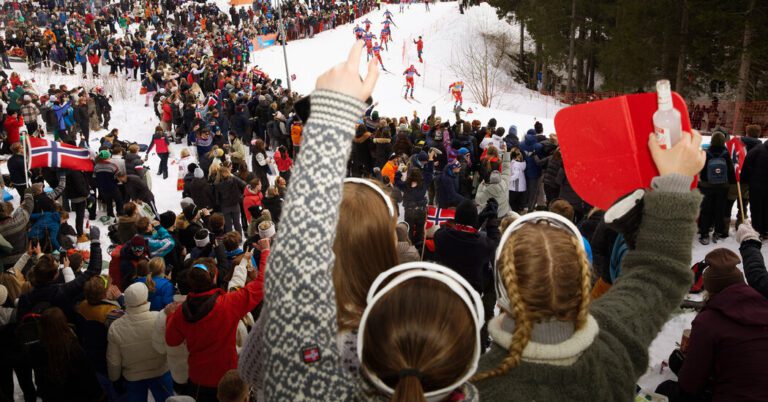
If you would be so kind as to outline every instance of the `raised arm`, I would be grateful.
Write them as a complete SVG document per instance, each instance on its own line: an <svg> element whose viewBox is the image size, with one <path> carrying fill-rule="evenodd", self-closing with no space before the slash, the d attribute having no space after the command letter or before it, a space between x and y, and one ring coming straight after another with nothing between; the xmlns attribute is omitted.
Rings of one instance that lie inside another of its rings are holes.
<svg viewBox="0 0 768 402"><path fill-rule="evenodd" d="M690 186L694 176L703 166L705 158L700 148L701 136L697 132L693 136L683 135L683 139L670 150L661 150L654 136L650 140L651 152L661 175L653 179L651 192L646 192L641 224L637 234L636 248L628 252L623 261L622 275L605 295L591 304L590 312L597 320L601 331L614 336L631 358L634 377L638 377L646 371L648 360L647 349L674 309L678 307L690 286L692 278L689 267L691 259L691 242L696 230L695 222L702 196L696 191L691 191Z"/></svg>
<svg viewBox="0 0 768 402"><path fill-rule="evenodd" d="M750 224L745 222L741 224L737 231L736 238L740 245L740 252L745 276L748 284L768 299L768 273L761 250L762 244L758 233L754 230Z"/></svg>
<svg viewBox="0 0 768 402"><path fill-rule="evenodd" d="M312 95L312 114L306 126L305 146L297 161L286 200L281 228L267 265L263 319L265 338L263 352L264 393L267 400L325 400L331 391L335 400L352 400L357 386L350 373L343 369L336 342L337 331L335 297L330 271L334 261L332 248L342 195L342 185L356 122L363 113L363 102L372 92L379 71L374 61L368 63L368 76L362 83L357 77L363 42L358 41L353 48L348 61L331 69L318 79L316 91ZM258 365L247 354L242 365Z"/></svg>

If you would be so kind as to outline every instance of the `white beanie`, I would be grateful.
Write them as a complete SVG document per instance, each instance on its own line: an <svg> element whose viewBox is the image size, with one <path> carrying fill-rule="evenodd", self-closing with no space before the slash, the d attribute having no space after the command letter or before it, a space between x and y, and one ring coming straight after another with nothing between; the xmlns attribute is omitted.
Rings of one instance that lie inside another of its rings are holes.
<svg viewBox="0 0 768 402"><path fill-rule="evenodd" d="M182 198L180 202L181 208L183 209L190 205L194 205L194 201L193 199L189 197L184 197L186 198Z"/></svg>
<svg viewBox="0 0 768 402"><path fill-rule="evenodd" d="M124 293L124 298L126 307L137 307L142 305L146 303L148 299L148 288L144 283L140 282L136 282L127 288Z"/></svg>
<svg viewBox="0 0 768 402"><path fill-rule="evenodd" d="M7 288L3 285L0 285L0 305L6 304L5 303L6 301L8 296L8 292Z"/></svg>
<svg viewBox="0 0 768 402"><path fill-rule="evenodd" d="M204 177L204 173L202 169L198 167L199 168L196 168L193 174L194 174L194 177L199 179Z"/></svg>
<svg viewBox="0 0 768 402"><path fill-rule="evenodd" d="M269 221L263 221L258 225L259 232L259 236L261 239L270 238L274 236L276 232L273 222Z"/></svg>

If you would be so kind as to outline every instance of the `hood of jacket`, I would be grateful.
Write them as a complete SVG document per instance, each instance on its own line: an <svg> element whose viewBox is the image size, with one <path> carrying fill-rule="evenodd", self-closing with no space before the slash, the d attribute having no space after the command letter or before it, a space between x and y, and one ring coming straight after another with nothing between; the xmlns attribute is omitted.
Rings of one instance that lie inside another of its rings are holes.
<svg viewBox="0 0 768 402"><path fill-rule="evenodd" d="M490 174L488 181L489 186L490 185L499 184L501 181L501 174L499 171L495 170Z"/></svg>
<svg viewBox="0 0 768 402"><path fill-rule="evenodd" d="M704 310L714 310L734 321L746 326L764 326L768 325L768 299L766 299L759 293L745 283L742 283L730 286L710 298L706 304Z"/></svg>
<svg viewBox="0 0 768 402"><path fill-rule="evenodd" d="M206 292L195 294L190 293L182 305L182 312L186 321L193 323L201 320L207 316L212 311L216 304L217 298L225 292L217 287Z"/></svg>

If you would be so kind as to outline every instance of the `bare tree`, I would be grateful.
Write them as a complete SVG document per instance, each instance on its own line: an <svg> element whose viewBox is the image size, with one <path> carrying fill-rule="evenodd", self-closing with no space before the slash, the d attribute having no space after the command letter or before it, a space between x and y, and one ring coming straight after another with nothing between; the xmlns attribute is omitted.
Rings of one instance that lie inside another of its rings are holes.
<svg viewBox="0 0 768 402"><path fill-rule="evenodd" d="M510 48L514 45L509 35L505 32L499 32L493 33L486 29L488 24L479 23L478 31L472 37L479 36L479 40L469 40L463 41L461 46L454 48L450 66L451 71L463 81L466 87L478 103L485 107L491 106L498 95L508 88L506 72L509 69L507 65L509 59L506 54Z"/></svg>

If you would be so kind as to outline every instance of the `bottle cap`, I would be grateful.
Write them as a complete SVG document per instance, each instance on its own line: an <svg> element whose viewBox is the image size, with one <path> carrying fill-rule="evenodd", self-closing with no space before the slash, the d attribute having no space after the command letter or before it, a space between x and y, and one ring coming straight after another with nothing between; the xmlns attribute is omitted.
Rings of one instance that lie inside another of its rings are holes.
<svg viewBox="0 0 768 402"><path fill-rule="evenodd" d="M664 79L657 81L656 85L658 101L658 109L664 111L673 109L672 108L671 86L669 80Z"/></svg>

